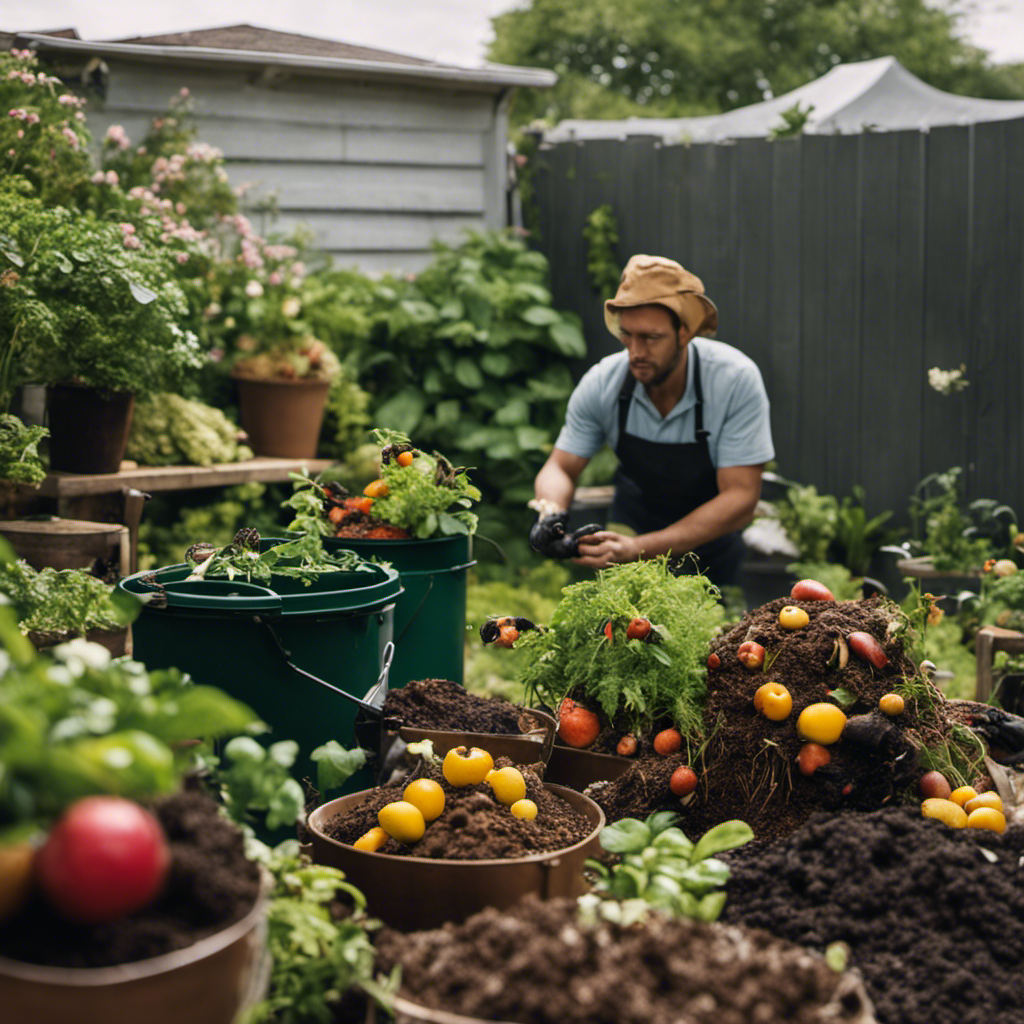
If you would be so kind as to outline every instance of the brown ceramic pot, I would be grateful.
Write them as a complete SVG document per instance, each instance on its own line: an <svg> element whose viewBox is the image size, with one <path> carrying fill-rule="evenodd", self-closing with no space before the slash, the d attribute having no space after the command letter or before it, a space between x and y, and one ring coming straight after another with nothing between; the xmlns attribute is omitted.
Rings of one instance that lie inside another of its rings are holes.
<svg viewBox="0 0 1024 1024"><path fill-rule="evenodd" d="M290 458L315 458L330 383L326 381L309 379L290 380L278 379L254 379L236 376L239 401L239 416L242 427L248 435L250 446L256 455Z"/></svg>

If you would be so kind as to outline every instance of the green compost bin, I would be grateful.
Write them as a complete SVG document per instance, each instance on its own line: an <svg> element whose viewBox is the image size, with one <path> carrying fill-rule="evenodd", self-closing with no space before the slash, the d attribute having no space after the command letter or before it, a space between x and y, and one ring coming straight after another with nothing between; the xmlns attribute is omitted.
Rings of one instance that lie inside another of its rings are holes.
<svg viewBox="0 0 1024 1024"><path fill-rule="evenodd" d="M416 679L441 678L463 685L468 571L473 565L471 536L458 534L439 538L398 540L343 538L324 538L324 548L332 552L342 549L352 550L364 559L388 563L400 573L403 592L396 602L394 617L395 652L388 683L394 689Z"/></svg>
<svg viewBox="0 0 1024 1024"><path fill-rule="evenodd" d="M133 625L133 657L151 669L174 666L189 673L196 682L216 686L250 706L272 729L266 740L295 739L301 749L293 770L296 777L315 776L309 753L332 738L347 748L356 745L355 727L359 706L340 693L302 674L307 673L357 698L363 698L381 676L385 649L392 639L394 608L403 588L396 570L376 564L366 570L325 573L307 586L297 579L275 575L271 587L222 579L185 582L192 569L184 564L157 570L155 576L167 599L165 604L147 603ZM136 596L153 595L152 572L140 572L119 581L118 587ZM344 788L352 792L374 784L369 771L363 768Z"/></svg>

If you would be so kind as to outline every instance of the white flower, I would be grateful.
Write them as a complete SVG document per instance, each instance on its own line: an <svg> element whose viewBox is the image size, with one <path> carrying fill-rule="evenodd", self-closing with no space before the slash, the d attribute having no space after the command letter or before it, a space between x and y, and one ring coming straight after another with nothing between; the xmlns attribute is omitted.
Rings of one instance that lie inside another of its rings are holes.
<svg viewBox="0 0 1024 1024"><path fill-rule="evenodd" d="M293 318L298 316L301 309L301 302L296 296L289 296L282 302L281 309L282 315L288 318Z"/></svg>
<svg viewBox="0 0 1024 1024"><path fill-rule="evenodd" d="M261 296L265 293L262 284L258 281L254 279L250 279L246 285L245 290L246 295L251 298L256 298Z"/></svg>
<svg viewBox="0 0 1024 1024"><path fill-rule="evenodd" d="M65 664L75 676L82 675L86 668L105 669L111 662L111 652L100 644L90 642L81 638L77 638L56 646L53 650L54 656Z"/></svg>
<svg viewBox="0 0 1024 1024"><path fill-rule="evenodd" d="M965 377L966 367L964 363L958 368L947 370L943 370L937 367L933 367L928 370L928 384L940 394L949 395L965 389L970 383Z"/></svg>

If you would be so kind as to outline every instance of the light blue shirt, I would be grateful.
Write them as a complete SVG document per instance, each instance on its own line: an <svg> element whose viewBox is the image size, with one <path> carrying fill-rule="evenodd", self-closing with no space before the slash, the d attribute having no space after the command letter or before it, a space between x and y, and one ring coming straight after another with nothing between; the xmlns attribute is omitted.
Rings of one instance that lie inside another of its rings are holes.
<svg viewBox="0 0 1024 1024"><path fill-rule="evenodd" d="M710 456L715 468L758 465L774 458L770 424L770 406L759 369L750 358L729 344L702 337L691 340L685 392L679 402L663 418L639 382L634 391L626 422L626 432L647 440L666 443L692 443L695 439L695 404L692 349L695 345L699 352L703 398L703 426L710 434L708 440ZM584 458L591 458L607 443L613 450L618 442L618 395L628 370L628 353L624 350L604 358L586 371L570 398L565 422L554 447Z"/></svg>

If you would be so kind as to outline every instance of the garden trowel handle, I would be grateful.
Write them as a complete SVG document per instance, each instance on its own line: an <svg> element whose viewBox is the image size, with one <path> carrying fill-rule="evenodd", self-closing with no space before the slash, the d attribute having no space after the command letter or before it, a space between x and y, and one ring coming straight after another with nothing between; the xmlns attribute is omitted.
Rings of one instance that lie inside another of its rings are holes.
<svg viewBox="0 0 1024 1024"><path fill-rule="evenodd" d="M375 684L366 694L362 700L367 704L376 708L379 715L387 695L388 689L388 677L395 650L395 644L389 640L383 649L381 663L381 671Z"/></svg>

